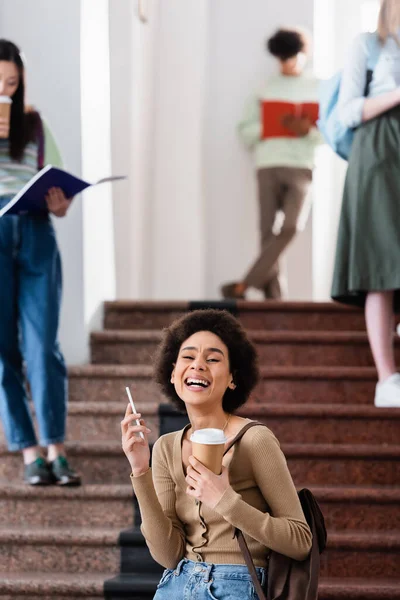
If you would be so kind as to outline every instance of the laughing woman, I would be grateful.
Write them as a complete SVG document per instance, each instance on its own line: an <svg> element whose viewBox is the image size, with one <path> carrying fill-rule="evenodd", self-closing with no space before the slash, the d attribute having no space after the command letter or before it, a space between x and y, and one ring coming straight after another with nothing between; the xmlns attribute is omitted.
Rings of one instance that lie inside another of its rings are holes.
<svg viewBox="0 0 400 600"><path fill-rule="evenodd" d="M153 558L166 569L158 585L155 600L186 597L189 592L194 600L254 600L258 598L237 541L232 534L234 527L242 530L257 568L257 575L262 585L266 584L268 553L272 550L298 560L306 559L311 547L311 533L303 514L293 482L278 442L270 430L263 426L253 426L224 457L222 475L215 475L192 456L190 437L194 431L205 428L222 428L229 443L249 421L234 414L246 401L258 378L256 353L237 320L228 313L214 310L193 311L173 323L165 332L155 365L155 378L166 395L179 409L188 413L190 424L182 430L164 435L154 445L151 469L146 423L135 425L135 420L141 415L133 414L129 404L121 425L123 448L132 469L131 481L139 503L142 519L142 531ZM137 435L141 430L144 434L144 440Z"/></svg>

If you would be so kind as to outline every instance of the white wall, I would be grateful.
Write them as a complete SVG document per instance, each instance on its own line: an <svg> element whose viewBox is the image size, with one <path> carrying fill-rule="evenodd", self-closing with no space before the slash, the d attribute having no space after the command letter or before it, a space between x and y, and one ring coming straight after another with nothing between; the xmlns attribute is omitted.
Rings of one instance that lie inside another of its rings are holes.
<svg viewBox="0 0 400 600"><path fill-rule="evenodd" d="M112 163L113 173L129 174L129 179L113 186L117 298L149 298L152 292L152 272L153 238L152 215L154 169L155 107L156 60L158 60L159 0L142 2L148 19L145 25L138 19L138 4L129 0L120 0L111 4L110 17L111 110L112 124Z"/></svg>
<svg viewBox="0 0 400 600"><path fill-rule="evenodd" d="M82 176L86 181L94 182L111 174L111 112L110 81L109 0L81 0L81 105L82 127ZM83 202L83 220L84 228L83 251L84 275L84 318L87 337L92 329L101 329L103 318L103 304L105 300L115 300L115 270L113 212L113 185L108 183L86 190Z"/></svg>
<svg viewBox="0 0 400 600"><path fill-rule="evenodd" d="M208 216L205 212L203 148L205 87L207 75L207 68L209 0L176 0L169 2L162 0L160 6L158 37L158 58L156 72L154 119L155 134L153 164L152 242L152 298L203 298L205 293L206 251L207 240L205 233L208 223Z"/></svg>
<svg viewBox="0 0 400 600"><path fill-rule="evenodd" d="M81 168L80 85L80 0L0 0L0 35L14 42L21 47L27 58L27 83L28 101L36 106L48 120L60 146L67 167L74 173L80 176ZM87 356L87 341L84 328L82 238L82 207L80 199L76 199L66 219L54 219L63 261L64 285L60 335L63 350L68 362L83 362Z"/></svg>
<svg viewBox="0 0 400 600"><path fill-rule="evenodd" d="M257 92L276 67L275 62L265 51L265 39L280 25L303 25L312 31L313 19L313 0L270 2L255 0L247 4L240 0L219 0L211 3L208 68L208 92L205 122L205 133L206 137L204 169L206 190L206 221L207 275L206 294L215 297L221 282L242 277L256 256L259 246L258 209L254 169L249 152L242 146L236 132L236 126L241 116L244 104L250 95ZM311 298L311 220L307 228L295 241L287 254L287 261L290 299Z"/></svg>

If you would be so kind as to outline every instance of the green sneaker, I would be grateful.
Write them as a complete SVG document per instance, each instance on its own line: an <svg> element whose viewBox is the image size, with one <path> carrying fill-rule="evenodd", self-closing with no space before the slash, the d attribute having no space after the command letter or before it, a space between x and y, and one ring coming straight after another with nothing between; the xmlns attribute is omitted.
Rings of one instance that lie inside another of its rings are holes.
<svg viewBox="0 0 400 600"><path fill-rule="evenodd" d="M62 486L81 486L81 479L79 475L70 467L66 457L62 456L58 456L55 460L49 463L50 470L53 478L53 483Z"/></svg>
<svg viewBox="0 0 400 600"><path fill-rule="evenodd" d="M34 486L49 485L53 483L53 477L48 464L42 457L38 457L35 461L24 466L24 481L28 484Z"/></svg>

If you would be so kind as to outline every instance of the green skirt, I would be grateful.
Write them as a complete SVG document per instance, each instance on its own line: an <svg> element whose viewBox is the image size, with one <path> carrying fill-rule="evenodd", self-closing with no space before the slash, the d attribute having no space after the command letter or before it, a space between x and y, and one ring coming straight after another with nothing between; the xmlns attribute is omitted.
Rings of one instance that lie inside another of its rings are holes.
<svg viewBox="0 0 400 600"><path fill-rule="evenodd" d="M396 310L400 310L400 105L383 115L364 124L356 131L346 177L338 234L334 273L331 293L332 299L347 304L364 307L367 292L395 290L394 306Z"/></svg>

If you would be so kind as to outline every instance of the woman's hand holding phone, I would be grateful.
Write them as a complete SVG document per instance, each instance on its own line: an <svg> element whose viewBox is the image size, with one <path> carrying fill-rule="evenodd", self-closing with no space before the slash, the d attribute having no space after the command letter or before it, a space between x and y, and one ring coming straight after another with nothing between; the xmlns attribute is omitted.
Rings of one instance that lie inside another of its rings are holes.
<svg viewBox="0 0 400 600"><path fill-rule="evenodd" d="M149 469L150 461L150 452L148 440L148 434L151 430L146 427L144 420L140 418L140 413L133 413L132 408L129 402L124 417L121 423L122 439L122 447L124 452L128 459L134 476L139 476L144 473ZM143 433L143 438L138 434ZM139 420L139 425L135 422Z"/></svg>

